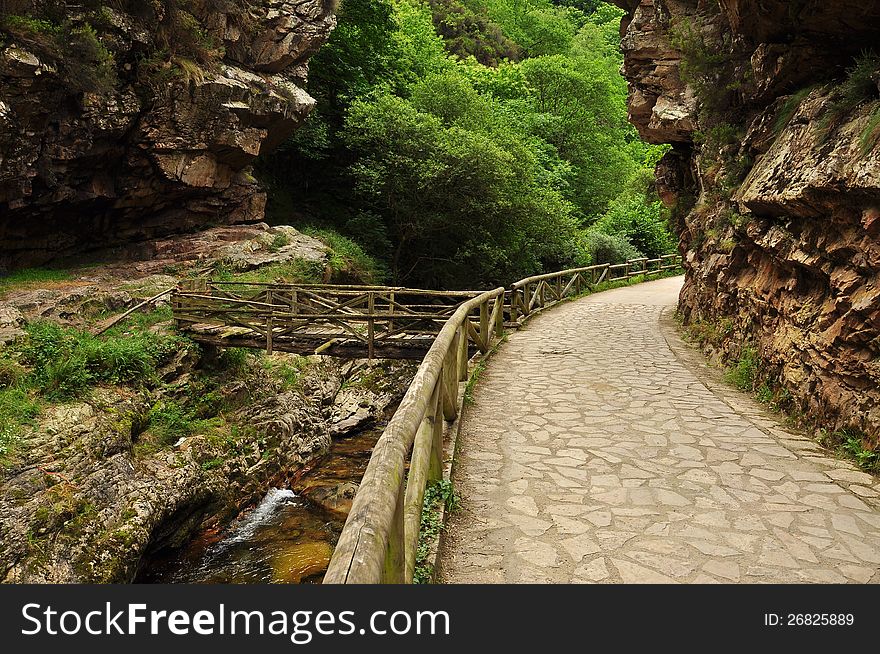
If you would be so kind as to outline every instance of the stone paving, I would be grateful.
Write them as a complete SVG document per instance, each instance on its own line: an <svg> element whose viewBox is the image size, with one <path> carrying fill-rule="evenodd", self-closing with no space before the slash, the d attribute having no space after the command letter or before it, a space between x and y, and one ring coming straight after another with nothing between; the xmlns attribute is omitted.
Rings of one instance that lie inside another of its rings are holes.
<svg viewBox="0 0 880 654"><path fill-rule="evenodd" d="M511 337L489 363L463 423L455 478L463 508L453 516L442 551L441 580L447 583L629 583L880 582L880 480L829 454L812 441L789 430L749 397L726 386L699 354L678 339L671 318L682 278L670 278L594 295L547 311Z"/></svg>

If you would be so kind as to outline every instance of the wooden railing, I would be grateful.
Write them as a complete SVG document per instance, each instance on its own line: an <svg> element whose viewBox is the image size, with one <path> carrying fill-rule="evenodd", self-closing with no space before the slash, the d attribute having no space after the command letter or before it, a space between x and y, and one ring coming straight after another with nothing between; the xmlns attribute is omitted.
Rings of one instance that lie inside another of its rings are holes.
<svg viewBox="0 0 880 654"><path fill-rule="evenodd" d="M458 412L459 384L468 378L468 343L473 342L482 352L488 350L493 338L502 336L504 288L497 288L466 301L458 307L437 335L399 407L376 444L325 576L324 583L410 583L414 573L422 507L427 483L441 479L444 421L455 421ZM475 323L469 318L474 312L480 317Z"/></svg>
<svg viewBox="0 0 880 654"><path fill-rule="evenodd" d="M197 341L221 347L242 347L307 354L323 354L354 358L422 358L440 332L462 303L479 295L480 291L436 291L395 287L322 285L267 284L194 280L185 283L173 294L171 300L178 327L186 331ZM482 305L473 305L474 318L482 331L473 331L472 340L480 348L486 348L484 323L491 315L478 315Z"/></svg>
<svg viewBox="0 0 880 654"><path fill-rule="evenodd" d="M505 312L516 321L603 282L651 276L676 269L681 263L677 254L655 259L637 259L618 265L599 265L531 277L513 284L509 291L499 288L465 301L438 333L404 398L376 445L329 565L323 583L412 583L425 490L428 484L441 478L444 424L458 418L459 383L468 378L468 340L474 341L483 353L489 349L492 339L503 334L503 316ZM468 316L478 312L479 323L472 322Z"/></svg>
<svg viewBox="0 0 880 654"><path fill-rule="evenodd" d="M622 264L604 264L572 269L529 277L514 283L508 293L507 314L511 322L520 323L533 313L549 307L567 298L579 295L586 290L591 290L600 283L626 280L641 276L646 278L679 268L681 264L680 255L672 254L653 259L644 258L634 259Z"/></svg>

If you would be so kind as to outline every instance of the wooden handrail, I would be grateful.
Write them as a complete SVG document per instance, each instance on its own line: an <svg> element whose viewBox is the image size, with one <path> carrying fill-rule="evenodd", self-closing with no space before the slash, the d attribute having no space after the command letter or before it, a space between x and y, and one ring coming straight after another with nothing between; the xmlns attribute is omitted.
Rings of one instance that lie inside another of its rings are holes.
<svg viewBox="0 0 880 654"><path fill-rule="evenodd" d="M488 316L492 310L489 305L504 297L505 289L497 288L464 302L446 323L428 351L399 407L376 444L325 576L323 583L411 583L418 540L418 528L426 484L439 475L437 461L441 455L442 439L437 436L437 430L444 420L454 419L457 405L459 380L468 361L461 356L461 350L468 337L471 312L479 308L481 316ZM478 347L485 351L490 340L489 329L493 329L498 337L497 326L481 319ZM410 463L409 474L405 475L407 459L418 436L419 441Z"/></svg>
<svg viewBox="0 0 880 654"><path fill-rule="evenodd" d="M680 255L672 254L653 259L645 257L630 260L622 264L602 264L531 276L513 283L508 291L507 312L511 322L519 324L533 313L554 305L566 298L577 296L586 288L590 289L600 282L626 280L640 276L645 277L677 268L680 264ZM664 265L664 262L672 260L670 265Z"/></svg>
<svg viewBox="0 0 880 654"><path fill-rule="evenodd" d="M591 266L571 269L555 272L532 276L518 281L511 285L512 289L520 288L528 284L532 284L537 282L551 279L555 279L559 277L579 273L588 272L592 270L599 270L607 268L609 264L600 264Z"/></svg>

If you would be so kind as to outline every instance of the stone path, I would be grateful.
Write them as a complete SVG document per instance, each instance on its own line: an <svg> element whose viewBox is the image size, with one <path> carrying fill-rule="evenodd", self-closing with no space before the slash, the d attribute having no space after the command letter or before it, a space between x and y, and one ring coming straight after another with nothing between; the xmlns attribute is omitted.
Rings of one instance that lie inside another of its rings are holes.
<svg viewBox="0 0 880 654"><path fill-rule="evenodd" d="M678 339L670 319L682 278L672 278L602 293L548 311L514 334L490 362L464 420L455 482L462 497L462 509L452 519L442 553L441 578L446 583L629 582L880 582L880 480L834 458L808 439L787 430L747 396L725 386L697 353Z"/></svg>

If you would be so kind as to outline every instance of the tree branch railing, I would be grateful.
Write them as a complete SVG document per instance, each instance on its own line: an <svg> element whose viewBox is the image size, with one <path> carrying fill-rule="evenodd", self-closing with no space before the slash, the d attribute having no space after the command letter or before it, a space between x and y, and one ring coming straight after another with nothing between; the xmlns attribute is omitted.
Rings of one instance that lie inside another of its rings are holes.
<svg viewBox="0 0 880 654"><path fill-rule="evenodd" d="M173 293L171 300L177 325L201 342L222 347L238 346L264 349L268 353L282 351L310 354L323 353L344 356L389 356L393 358L421 358L436 336L462 303L479 295L480 291L437 291L395 287L252 283L189 280ZM481 345L484 324L477 322L472 340ZM480 321L483 317L475 313L474 319Z"/></svg>
<svg viewBox="0 0 880 654"><path fill-rule="evenodd" d="M458 417L459 384L468 379L469 342L473 342L480 351L487 352L493 339L502 335L505 289L498 288L467 300L458 307L436 336L400 405L376 444L326 573L323 583L411 583L414 574L422 508L427 484L442 478L442 460L444 423L454 421ZM478 322L471 321L471 313L478 315Z"/></svg>
<svg viewBox="0 0 880 654"><path fill-rule="evenodd" d="M550 307L567 298L575 297L587 290L591 290L601 283L628 280L641 276L647 279L653 276L678 269L681 265L681 255L672 254L653 259L645 258L632 259L622 264L603 264L566 270L529 277L512 284L508 293L507 314L511 323L520 323L536 312Z"/></svg>

